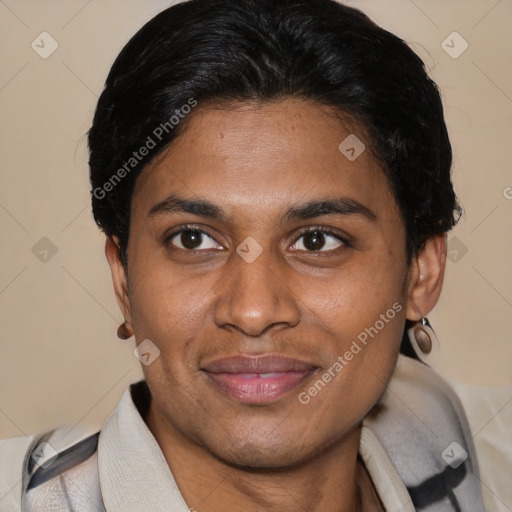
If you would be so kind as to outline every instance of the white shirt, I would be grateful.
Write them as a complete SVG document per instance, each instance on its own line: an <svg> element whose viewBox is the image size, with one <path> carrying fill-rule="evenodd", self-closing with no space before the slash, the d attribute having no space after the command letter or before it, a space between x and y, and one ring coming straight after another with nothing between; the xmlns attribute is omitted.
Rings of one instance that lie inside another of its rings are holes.
<svg viewBox="0 0 512 512"><path fill-rule="evenodd" d="M107 420L101 432L99 440L98 455L100 483L104 502L107 512L187 512L195 505L185 503L169 467L157 442L145 423L132 400L131 394L126 390L117 409ZM393 464L382 446L369 428L363 425L360 446L360 453L380 498L385 507L386 512L414 512L414 508L406 488Z"/></svg>

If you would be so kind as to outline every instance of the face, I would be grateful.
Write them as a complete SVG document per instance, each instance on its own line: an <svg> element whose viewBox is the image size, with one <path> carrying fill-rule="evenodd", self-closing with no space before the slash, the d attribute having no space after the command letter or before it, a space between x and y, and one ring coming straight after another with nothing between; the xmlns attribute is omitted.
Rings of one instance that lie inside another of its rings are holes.
<svg viewBox="0 0 512 512"><path fill-rule="evenodd" d="M221 109L198 106L165 156L141 174L133 194L128 252L128 293L125 312L139 343L148 338L161 352L143 371L153 397L152 411L172 431L230 464L258 467L282 467L305 461L354 430L382 394L394 368L405 321L406 290L405 227L381 169L367 149L359 154L337 148L351 134L370 147L363 130L347 120L343 122L327 108L310 102L289 99L281 102Z"/></svg>

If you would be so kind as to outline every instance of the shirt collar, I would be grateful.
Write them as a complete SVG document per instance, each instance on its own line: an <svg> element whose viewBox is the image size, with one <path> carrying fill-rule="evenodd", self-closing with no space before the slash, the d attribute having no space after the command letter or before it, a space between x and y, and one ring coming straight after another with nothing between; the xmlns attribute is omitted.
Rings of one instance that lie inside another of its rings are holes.
<svg viewBox="0 0 512 512"><path fill-rule="evenodd" d="M368 426L363 423L359 452L363 460L377 492L384 506L385 512L415 512L414 505L405 485L384 448Z"/></svg>
<svg viewBox="0 0 512 512"><path fill-rule="evenodd" d="M100 484L104 503L107 512L187 512L189 508L183 498L161 450L156 440L146 425L134 402L134 396L143 395L146 381L140 381L126 389L117 408L107 420L100 433L98 448L98 463Z"/></svg>
<svg viewBox="0 0 512 512"><path fill-rule="evenodd" d="M139 381L126 389L118 406L105 423L99 436L98 455L99 475L104 504L107 512L148 512L186 512L190 510L183 498L158 443L145 423L141 415L149 403L149 392L145 381ZM391 460L378 440L369 427L363 424L359 451L378 494L387 512L415 512L413 504L405 486Z"/></svg>

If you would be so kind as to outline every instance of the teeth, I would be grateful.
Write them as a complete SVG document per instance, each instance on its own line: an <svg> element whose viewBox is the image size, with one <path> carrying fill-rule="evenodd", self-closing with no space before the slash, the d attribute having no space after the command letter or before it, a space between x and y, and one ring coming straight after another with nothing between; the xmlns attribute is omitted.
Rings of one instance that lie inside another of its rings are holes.
<svg viewBox="0 0 512 512"><path fill-rule="evenodd" d="M271 373L259 374L259 377L264 378L274 377L280 375L280 373L276 372L269 372Z"/></svg>

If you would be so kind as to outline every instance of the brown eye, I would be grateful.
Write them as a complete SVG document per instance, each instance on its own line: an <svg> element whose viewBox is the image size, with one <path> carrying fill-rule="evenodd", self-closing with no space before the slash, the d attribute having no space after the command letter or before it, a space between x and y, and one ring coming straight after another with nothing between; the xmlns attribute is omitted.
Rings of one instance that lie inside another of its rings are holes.
<svg viewBox="0 0 512 512"><path fill-rule="evenodd" d="M319 229L313 229L303 232L301 235L296 241L292 247L295 250L302 250L314 252L326 252L333 251L344 245L348 245L346 241L339 236L327 231Z"/></svg>
<svg viewBox="0 0 512 512"><path fill-rule="evenodd" d="M186 230L181 232L179 240L184 248L189 249L195 249L201 245L202 239L202 235L199 231L191 230Z"/></svg>
<svg viewBox="0 0 512 512"><path fill-rule="evenodd" d="M320 250L325 244L325 237L323 233L319 231L311 231L303 234L303 243L306 249L313 251Z"/></svg>
<svg viewBox="0 0 512 512"><path fill-rule="evenodd" d="M197 250L216 249L220 248L221 246L215 242L215 240L203 231L197 229L185 228L167 237L166 245L171 245L180 249L185 250L193 251Z"/></svg>

